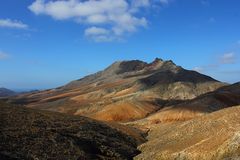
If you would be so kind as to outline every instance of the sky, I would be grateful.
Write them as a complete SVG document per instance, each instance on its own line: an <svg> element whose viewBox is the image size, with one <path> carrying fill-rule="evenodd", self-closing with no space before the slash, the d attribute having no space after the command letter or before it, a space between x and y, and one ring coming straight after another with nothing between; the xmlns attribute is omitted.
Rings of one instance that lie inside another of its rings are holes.
<svg viewBox="0 0 240 160"><path fill-rule="evenodd" d="M16 90L44 89L57 87L65 84L71 81L101 70L107 67L115 61L136 59L151 62L157 57L167 60L172 60L178 65L190 70L195 70L201 73L209 75L218 80L225 82L232 83L240 81L240 0L0 0L0 87L4 87Z"/></svg>

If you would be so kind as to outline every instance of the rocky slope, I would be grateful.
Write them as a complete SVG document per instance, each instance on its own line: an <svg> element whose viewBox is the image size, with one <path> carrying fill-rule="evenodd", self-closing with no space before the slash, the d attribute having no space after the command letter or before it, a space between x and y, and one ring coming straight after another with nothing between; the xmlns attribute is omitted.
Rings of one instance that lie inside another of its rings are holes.
<svg viewBox="0 0 240 160"><path fill-rule="evenodd" d="M236 159L240 159L240 106L236 106L220 110L207 115L202 116L185 122L167 123L154 125L149 132L148 138L148 142L144 143L138 148L143 152L134 158L144 160L148 159L165 160L175 159L176 160L205 160Z"/></svg>
<svg viewBox="0 0 240 160"><path fill-rule="evenodd" d="M48 159L66 159L71 160L82 159L80 160L89 159L131 159L140 152L136 149L138 143L142 143L144 139L142 135L137 131L125 126L121 126L120 124L109 124L109 125L87 118L79 116L73 116L45 111L40 111L32 109L24 108L20 106L9 106L8 104L0 102L0 160L33 159L43 160Z"/></svg>
<svg viewBox="0 0 240 160"><path fill-rule="evenodd" d="M162 108L167 104L171 103L175 104L175 102L194 98L205 93L212 91L226 84L217 81L212 78L193 71L186 70L181 67L176 65L171 61L164 61L160 59L156 59L152 62L148 63L137 60L129 61L120 61L114 63L104 70L72 82L62 87L31 94L24 94L16 97L10 100L11 102L24 104L30 107L39 109L48 110L71 114L78 115L83 115L100 120L111 121L130 121L143 118L157 111Z"/></svg>

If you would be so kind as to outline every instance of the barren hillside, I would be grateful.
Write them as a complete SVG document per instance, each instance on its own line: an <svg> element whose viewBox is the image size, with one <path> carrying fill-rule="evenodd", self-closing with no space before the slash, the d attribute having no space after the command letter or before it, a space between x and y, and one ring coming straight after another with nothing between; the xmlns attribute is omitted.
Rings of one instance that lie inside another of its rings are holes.
<svg viewBox="0 0 240 160"><path fill-rule="evenodd" d="M175 159L178 160L205 160L236 159L240 159L240 106L236 106L225 109L206 115L199 117L189 121L172 123L157 124L152 127L147 138L148 138L148 142L143 144L138 148L143 152L134 158L144 160L148 159L165 160Z"/></svg>
<svg viewBox="0 0 240 160"><path fill-rule="evenodd" d="M14 106L3 103L0 103L0 122L1 120L0 129L0 160L25 159L37 159L41 160L50 159L67 159L71 160L82 159L130 159L140 153L136 148L138 144L143 142L144 138L138 131L125 126L121 126L120 124L109 124L109 125L87 118L79 116L71 116L58 113L54 113L46 111L40 111L32 109L24 108L20 106Z"/></svg>

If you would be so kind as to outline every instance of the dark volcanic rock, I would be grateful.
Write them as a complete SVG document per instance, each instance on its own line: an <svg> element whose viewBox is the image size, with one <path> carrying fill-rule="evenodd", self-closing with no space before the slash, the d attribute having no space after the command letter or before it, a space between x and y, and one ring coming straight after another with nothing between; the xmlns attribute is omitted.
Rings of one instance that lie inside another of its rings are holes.
<svg viewBox="0 0 240 160"><path fill-rule="evenodd" d="M186 82L193 83L198 84L196 83L212 82L216 81L216 80L208 76L200 74L200 73L193 71L186 70L182 69L173 71L169 70L166 70L158 72L146 78L140 80L142 81L145 85L152 86L156 84L168 84L176 82Z"/></svg>
<svg viewBox="0 0 240 160"><path fill-rule="evenodd" d="M120 63L120 69L117 73L117 74L121 74L127 72L137 71L141 70L147 66L147 63L142 61L137 60L134 60L130 61L124 61Z"/></svg>
<svg viewBox="0 0 240 160"><path fill-rule="evenodd" d="M66 159L70 160L81 159L131 159L140 152L136 149L137 145L134 139L117 130L110 127L102 123L85 117L64 115L63 114L29 109L17 106L8 106L2 103L0 105L0 122L1 120L0 129L0 160L17 159L37 159L41 160L50 159L56 159L61 160Z"/></svg>

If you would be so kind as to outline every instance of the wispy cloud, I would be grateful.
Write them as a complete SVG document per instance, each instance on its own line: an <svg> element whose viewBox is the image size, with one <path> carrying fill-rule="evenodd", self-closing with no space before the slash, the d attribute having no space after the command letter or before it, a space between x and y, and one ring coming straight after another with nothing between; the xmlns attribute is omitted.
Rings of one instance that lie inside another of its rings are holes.
<svg viewBox="0 0 240 160"><path fill-rule="evenodd" d="M236 56L234 52L229 52L231 53L226 53L221 56L220 59L220 63L223 64L232 64L236 62Z"/></svg>
<svg viewBox="0 0 240 160"><path fill-rule="evenodd" d="M228 52L230 53L226 53L219 56L214 60L213 59L212 63L207 64L198 66L193 68L193 70L204 74L210 75L220 80L225 82L232 83L239 81L240 76L239 75L240 71L238 68L238 58L234 52Z"/></svg>
<svg viewBox="0 0 240 160"><path fill-rule="evenodd" d="M221 71L222 74L225 74L230 75L228 74L236 75L240 75L240 70L232 70L230 71Z"/></svg>
<svg viewBox="0 0 240 160"><path fill-rule="evenodd" d="M69 19L81 24L87 25L84 35L96 41L109 41L113 40L120 39L127 34L135 32L140 28L145 28L148 24L148 20L142 15L141 9L146 8L151 8L152 5L165 5L169 3L169 0L134 0L130 1L126 0L87 0L83 1L77 0L72 0L64 1L66 0L57 1L53 1L35 0L28 8L37 15L47 15L57 20L65 20ZM95 33L89 33L90 31Z"/></svg>
<svg viewBox="0 0 240 160"><path fill-rule="evenodd" d="M85 36L89 37L97 42L101 42L105 41L106 42L111 41L115 38L113 37L111 37L109 30L108 30L104 28L96 27L95 26L93 27L87 28L85 31Z"/></svg>
<svg viewBox="0 0 240 160"><path fill-rule="evenodd" d="M203 72L208 71L213 69L216 70L220 67L224 65L231 64L232 64L236 63L237 59L237 57L235 53L234 52L231 52L223 54L222 55L218 57L216 61L210 64L205 65L201 66L197 66L192 69L195 70L195 71L203 73Z"/></svg>
<svg viewBox="0 0 240 160"><path fill-rule="evenodd" d="M201 71L202 73L204 69L201 67L194 67L193 70L201 73Z"/></svg>
<svg viewBox="0 0 240 160"><path fill-rule="evenodd" d="M4 52L0 51L0 60L3 60L9 58L9 54L8 54Z"/></svg>
<svg viewBox="0 0 240 160"><path fill-rule="evenodd" d="M28 27L28 25L23 23L23 22L17 20L5 19L0 19L0 27L8 28L23 29L27 29Z"/></svg>

